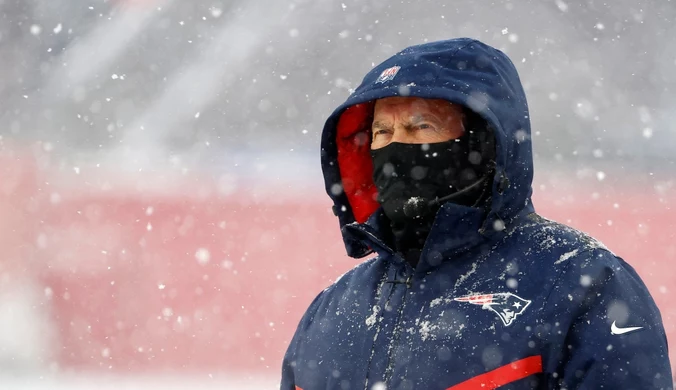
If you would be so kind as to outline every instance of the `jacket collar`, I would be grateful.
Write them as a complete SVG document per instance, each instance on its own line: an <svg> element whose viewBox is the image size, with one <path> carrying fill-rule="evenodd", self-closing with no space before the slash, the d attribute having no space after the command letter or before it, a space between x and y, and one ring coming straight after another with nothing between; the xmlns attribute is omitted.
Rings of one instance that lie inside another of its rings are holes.
<svg viewBox="0 0 676 390"><path fill-rule="evenodd" d="M450 261L480 245L500 240L506 233L508 228L516 224L519 218L534 211L532 205L528 205L514 218L508 221L502 220L496 212L487 212L478 208L468 207L446 202L438 211L422 252L415 272L429 272L444 262ZM345 238L360 252L362 257L374 252L380 256L399 263L404 261L401 257L396 255L394 250L389 244L389 227L381 207L364 223L353 223L345 225L342 230Z"/></svg>

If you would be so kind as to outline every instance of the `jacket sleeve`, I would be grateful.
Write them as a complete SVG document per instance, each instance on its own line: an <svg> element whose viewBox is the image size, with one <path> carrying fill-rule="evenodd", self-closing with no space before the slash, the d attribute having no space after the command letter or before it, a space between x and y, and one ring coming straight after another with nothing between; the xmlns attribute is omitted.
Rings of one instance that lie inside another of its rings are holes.
<svg viewBox="0 0 676 390"><path fill-rule="evenodd" d="M633 268L606 250L595 249L570 261L559 280L547 304L554 313L555 323L550 324L553 333L561 332L563 343L551 349L548 372L553 372L551 387L565 389L672 389L673 385L666 336L659 311L648 290Z"/></svg>
<svg viewBox="0 0 676 390"><path fill-rule="evenodd" d="M296 390L302 388L296 381L297 363L303 342L306 339L305 334L308 327L312 322L322 299L321 299L324 294L325 290L318 295L309 306L302 318L288 347L282 362L282 375L281 379L280 390Z"/></svg>

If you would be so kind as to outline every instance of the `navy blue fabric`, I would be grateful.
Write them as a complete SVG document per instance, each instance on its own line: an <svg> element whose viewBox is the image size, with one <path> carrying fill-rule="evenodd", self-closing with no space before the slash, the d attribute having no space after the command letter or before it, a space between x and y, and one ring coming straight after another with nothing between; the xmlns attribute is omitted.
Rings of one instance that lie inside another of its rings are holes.
<svg viewBox="0 0 676 390"><path fill-rule="evenodd" d="M537 216L530 200L533 168L528 107L515 67L504 53L475 40L456 39L409 47L368 72L359 88L327 119L322 138L322 164L328 193L334 201L348 254L359 258L376 251L377 256L358 265L317 296L303 317L284 358L281 389L370 389L374 388L401 389L448 389L482 374L525 358L540 357L543 370L505 385L501 389L672 389L672 381L665 334L658 310L643 282L630 266L593 239L573 229ZM488 121L496 134L497 171L493 185L491 212L445 203L439 211L415 270L383 242L382 211L378 209L365 224L356 223L345 194L335 194L335 184L341 182L335 139L337 119L348 106L390 96L411 96L446 99L472 109ZM384 70L396 66L402 67L391 81L375 82ZM612 334L612 328L641 327L621 334Z"/></svg>

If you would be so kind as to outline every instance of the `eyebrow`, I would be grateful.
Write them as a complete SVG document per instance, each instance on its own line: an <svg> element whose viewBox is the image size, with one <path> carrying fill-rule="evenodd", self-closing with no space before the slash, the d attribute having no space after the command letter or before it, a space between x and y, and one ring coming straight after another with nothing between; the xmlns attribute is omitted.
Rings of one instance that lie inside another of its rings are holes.
<svg viewBox="0 0 676 390"><path fill-rule="evenodd" d="M422 114L418 115L414 115L407 118L407 123L405 123L409 125L412 123L422 121L438 121L439 119L437 116L429 114ZM377 120L372 122L372 128L385 129L392 127L388 124Z"/></svg>
<svg viewBox="0 0 676 390"><path fill-rule="evenodd" d="M385 123L378 121L374 121L372 124L372 128L386 129L387 128L392 127L390 126L389 126Z"/></svg>

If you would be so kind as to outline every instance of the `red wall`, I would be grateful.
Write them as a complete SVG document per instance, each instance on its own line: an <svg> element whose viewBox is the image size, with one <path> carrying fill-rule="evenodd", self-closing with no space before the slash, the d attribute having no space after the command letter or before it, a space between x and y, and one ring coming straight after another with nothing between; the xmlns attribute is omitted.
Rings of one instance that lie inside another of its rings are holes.
<svg viewBox="0 0 676 390"><path fill-rule="evenodd" d="M0 174L0 290L4 279L32 280L44 293L38 307L48 310L57 338L50 351L60 367L67 370L104 369L118 372L236 370L277 376L282 354L305 307L322 288L357 263L345 256L337 224L319 184L310 195L281 188L267 188L270 196L254 197L247 187L226 195L218 195L217 181L195 175L174 184L171 191L144 191L129 185L122 189L112 175L105 175L108 186L96 186L97 175L85 176L35 168L30 159L5 154ZM660 306L670 338L675 338L676 303L669 297L676 286L676 273L671 270L676 261L674 205L676 198L661 191L616 191L602 183L579 181L548 183L536 196L536 206L541 214L590 232L637 268Z"/></svg>

